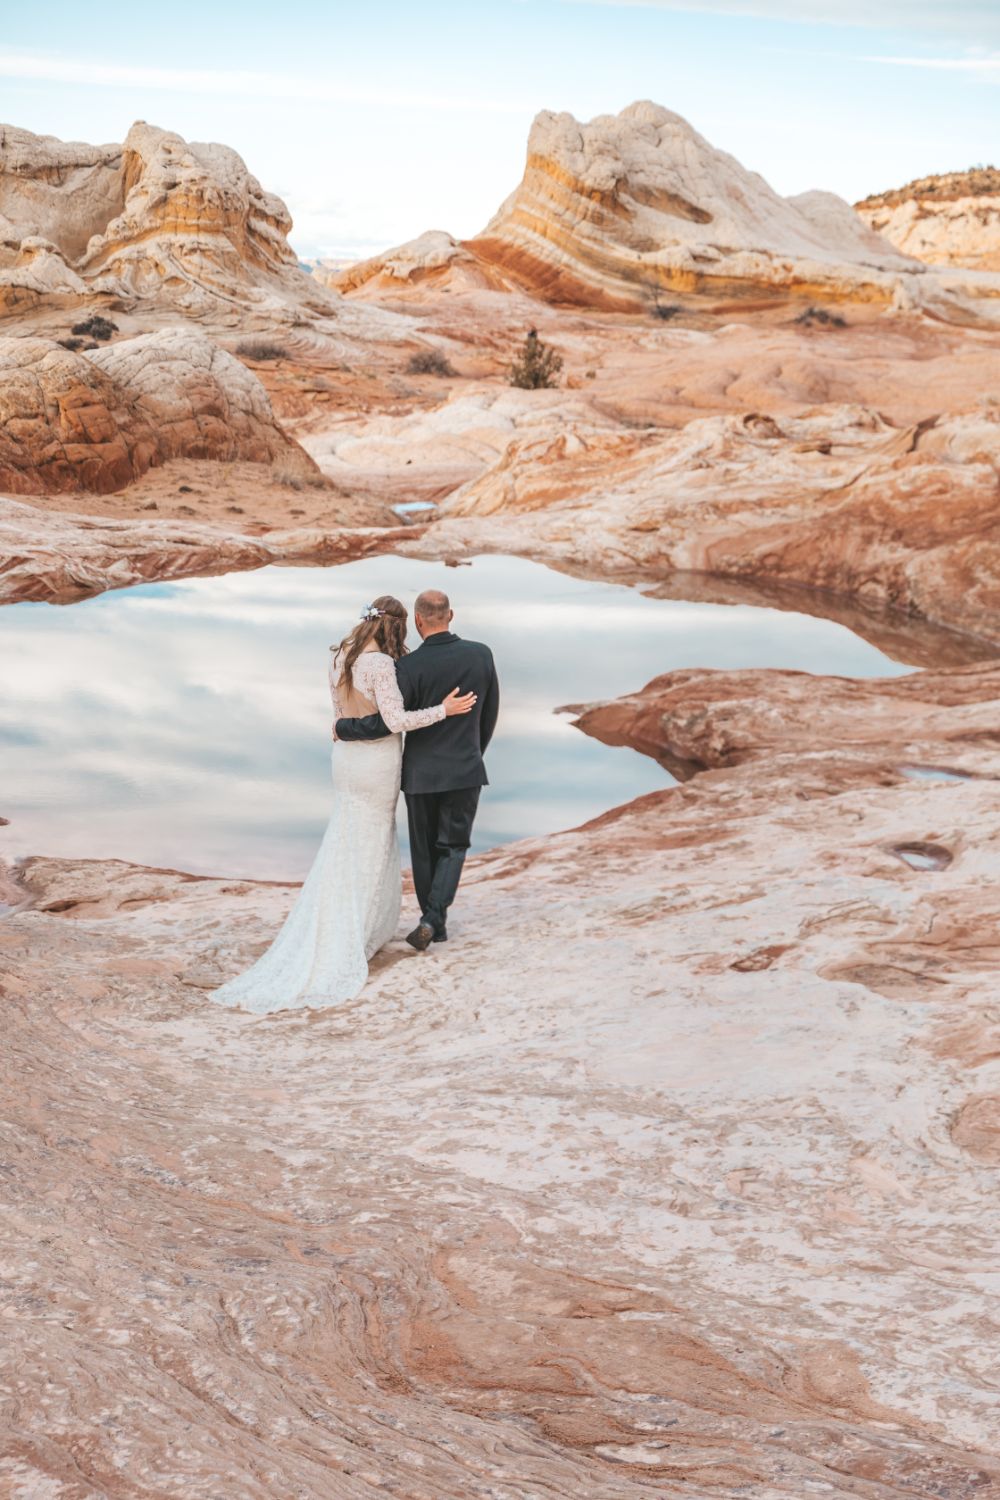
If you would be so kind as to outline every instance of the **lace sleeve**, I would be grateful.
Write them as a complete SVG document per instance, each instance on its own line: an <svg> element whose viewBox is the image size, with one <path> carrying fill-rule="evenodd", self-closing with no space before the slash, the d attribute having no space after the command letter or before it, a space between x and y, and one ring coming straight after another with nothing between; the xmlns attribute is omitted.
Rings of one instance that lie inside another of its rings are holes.
<svg viewBox="0 0 1000 1500"><path fill-rule="evenodd" d="M341 715L340 706L337 693L339 673L335 654L331 650L329 664L328 679L332 705L334 726Z"/></svg>
<svg viewBox="0 0 1000 1500"><path fill-rule="evenodd" d="M381 653L371 653L368 658L367 667L368 680L379 711L386 725L392 733L417 730L440 721L446 717L443 703L430 708L406 711L396 678L395 664L390 657Z"/></svg>

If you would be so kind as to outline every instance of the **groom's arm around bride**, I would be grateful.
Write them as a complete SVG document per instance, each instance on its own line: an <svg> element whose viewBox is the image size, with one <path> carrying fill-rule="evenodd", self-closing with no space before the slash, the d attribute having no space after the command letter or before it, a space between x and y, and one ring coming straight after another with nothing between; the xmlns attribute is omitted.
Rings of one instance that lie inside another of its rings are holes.
<svg viewBox="0 0 1000 1500"><path fill-rule="evenodd" d="M409 939L418 950L447 937L446 916L456 890L470 839L481 787L488 783L483 756L495 729L499 708L499 685L491 651L481 643L463 640L450 630L453 613L446 595L428 590L417 598L414 613L422 645L397 663L397 678L406 710L439 704L455 686L478 695L473 712L445 719L406 738L401 780L407 803L414 884L423 919ZM380 714L357 718L341 718L335 726L338 740L378 739L389 733Z"/></svg>
<svg viewBox="0 0 1000 1500"><path fill-rule="evenodd" d="M470 750L480 761L495 730L499 708L499 685L491 651L481 643L463 640L449 629L453 615L445 595L430 590L416 600L415 619L423 644L396 663L397 679L406 711L432 706L451 691L453 675L464 692L475 692L478 700L473 712L430 727L407 741L407 759L430 763L448 759L463 783L471 768L482 775L477 785L488 784L484 766L469 766ZM356 718L340 718L335 725L339 740L373 740L391 733L379 713ZM405 773L402 788L407 789Z"/></svg>

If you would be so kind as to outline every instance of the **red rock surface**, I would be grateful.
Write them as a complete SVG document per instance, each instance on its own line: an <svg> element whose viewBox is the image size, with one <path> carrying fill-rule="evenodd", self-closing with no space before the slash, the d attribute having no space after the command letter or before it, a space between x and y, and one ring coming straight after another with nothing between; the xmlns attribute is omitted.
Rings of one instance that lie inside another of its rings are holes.
<svg viewBox="0 0 1000 1500"><path fill-rule="evenodd" d="M497 463L442 504L440 522L426 533L418 548L438 552L512 551L574 570L663 578L673 570L805 585L883 603L994 641L1000 640L1000 422L995 411L902 428L889 427L875 410L854 407L816 407L779 422L762 412L692 420L678 433L569 420L511 435Z"/></svg>
<svg viewBox="0 0 1000 1500"><path fill-rule="evenodd" d="M887 772L900 764L922 764L931 753L950 758L980 741L1000 740L997 706L1000 695L1000 670L994 660L977 665L883 679L817 678L806 672L750 670L728 672L693 669L663 674L636 692L602 703L575 707L577 727L609 744L627 745L693 771L741 764L767 754L814 755L823 743L841 752L876 757L884 753ZM820 699L823 731L818 737L816 714Z"/></svg>
<svg viewBox="0 0 1000 1500"><path fill-rule="evenodd" d="M117 520L54 512L43 513L30 506L0 497L0 605L32 600L66 604L107 590L155 580L247 570L278 563L334 564L397 548L414 537L411 528L343 526L304 527L253 535L196 521L163 519Z"/></svg>
<svg viewBox="0 0 1000 1500"><path fill-rule="evenodd" d="M303 479L319 477L314 463L276 422L263 386L243 364L200 333L184 330L165 330L84 353L71 352L47 340L19 337L0 338L0 488L18 494L91 490L101 493L120 489L155 465L177 457L277 464Z"/></svg>
<svg viewBox="0 0 1000 1500"><path fill-rule="evenodd" d="M912 752L917 688L872 686L881 742L838 749L840 683L749 673L743 720L789 720L789 742L607 815L579 831L505 847L471 862L449 945L422 958L392 943L357 1002L324 1013L256 1019L209 1004L204 992L262 948L293 897L288 887L199 879L115 864L29 860L19 874L25 909L0 923L5 1015L5 1359L12 1376L0 1473L14 1489L125 1497L142 1488L189 1496L365 1497L378 1488L432 1499L730 1494L897 1500L1000 1493L991 1330L984 1294L1000 1234L994 1187L995 966L996 733L984 734L983 673L924 681L923 753L969 779L912 781L892 767ZM707 693L694 677L675 691L672 713L702 719L701 746L719 742ZM942 869L913 869L900 854L926 843L946 851ZM800 740L811 683L813 748Z"/></svg>

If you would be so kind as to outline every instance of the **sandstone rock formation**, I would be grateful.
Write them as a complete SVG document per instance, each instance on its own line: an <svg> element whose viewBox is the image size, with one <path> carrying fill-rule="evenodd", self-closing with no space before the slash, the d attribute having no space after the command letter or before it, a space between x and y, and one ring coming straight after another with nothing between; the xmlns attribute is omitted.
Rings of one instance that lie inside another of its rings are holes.
<svg viewBox="0 0 1000 1500"><path fill-rule="evenodd" d="M569 114L544 111L532 123L524 178L480 235L462 247L499 274L552 301L627 311L650 306L663 294L708 293L719 297L757 300L777 294L824 300L849 300L899 308L927 308L943 318L995 320L1000 280L928 275L922 263L902 253L861 221L846 202L827 192L808 192L786 200L727 153L716 150L681 117L645 100L582 125Z"/></svg>
<svg viewBox="0 0 1000 1500"><path fill-rule="evenodd" d="M27 860L11 893L26 905L0 923L5 1027L5 1365L11 1374L0 1482L24 1493L125 1494L140 1486L199 1495L364 1500L375 1490L446 1500L758 1494L780 1500L923 1500L1000 1493L992 1335L985 1298L1000 1233L995 1192L997 903L993 874L1000 758L980 700L1000 689L995 670L870 699L882 740L836 748L841 684L748 673L742 715L753 754L568 833L505 847L469 862L451 944L421 959L394 942L350 1008L256 1019L210 1005L204 992L259 952L295 894L287 887L187 877L113 863ZM711 691L692 678L672 691L671 718L690 719L686 748L710 764L720 743ZM905 691L929 709L920 754L956 779L912 779L902 767L923 732ZM773 709L794 730L787 750L752 736ZM717 705L733 732L734 682L725 682Z"/></svg>
<svg viewBox="0 0 1000 1500"><path fill-rule="evenodd" d="M64 604L112 589L168 578L208 575L252 569L275 563L308 563L318 566L346 562L375 553L390 551L414 537L415 527L328 526L269 530L264 536L250 536L239 531L182 519L111 520L84 515L42 513L27 504L0 497L0 605L32 600Z"/></svg>
<svg viewBox="0 0 1000 1500"><path fill-rule="evenodd" d="M335 298L301 269L287 239L292 221L282 200L264 191L236 152L224 145L187 142L174 133L137 121L121 145L92 146L36 136L10 126L0 126L0 314L96 295L178 309L189 316L234 321L250 312L269 322L289 322L303 310L322 315L334 310Z"/></svg>
<svg viewBox="0 0 1000 1500"><path fill-rule="evenodd" d="M1000 170L993 167L980 167L966 171L922 177L899 189L869 196L855 206L864 221L905 253L930 263L1000 272Z"/></svg>
<svg viewBox="0 0 1000 1500"><path fill-rule="evenodd" d="M22 314L43 304L49 309L78 307L88 296L87 284L66 261L52 242L33 234L19 240L0 224L5 240L0 249L0 314Z"/></svg>
<svg viewBox="0 0 1000 1500"><path fill-rule="evenodd" d="M818 685L812 674L787 671L712 671L693 669L664 674L634 693L606 702L577 708L576 726L607 744L630 746L660 760L684 778L706 769L743 764L766 755L813 756L830 746L842 755L883 759L886 770L919 767L930 757L947 762L956 778L961 776L962 757L980 741L990 741L996 733L996 707L1000 692L1000 668L994 662L884 679L823 678L822 683L822 737L817 736Z"/></svg>
<svg viewBox="0 0 1000 1500"><path fill-rule="evenodd" d="M471 555L478 551L515 551L583 574L661 579L674 570L793 583L884 603L995 642L1000 640L1000 522L996 508L1000 467L1000 408L895 429L869 408L822 406L779 421L757 412L692 420L678 433L569 420L514 435L493 467L442 502L439 520L415 546L418 551Z"/></svg>
<svg viewBox="0 0 1000 1500"><path fill-rule="evenodd" d="M431 410L419 409L396 415L372 413L348 416L315 436L304 440L307 448L328 476L350 489L394 498L438 501L494 469L516 437L543 440L573 424L604 431L610 442L619 426L612 417L603 421L587 402L559 391L532 392L530 398L515 389L494 387L463 390Z"/></svg>
<svg viewBox="0 0 1000 1500"><path fill-rule="evenodd" d="M72 352L48 340L23 337L0 338L0 489L17 494L78 490L104 492L119 489L156 464L177 456L279 463L303 477L319 477L312 461L275 420L263 385L240 361L194 330L174 329L121 341L87 353Z"/></svg>
<svg viewBox="0 0 1000 1500"><path fill-rule="evenodd" d="M410 291L427 284L434 285L446 282L450 288L458 290L489 287L507 289L513 284L500 270L481 260L445 231L429 231L403 245L321 276L326 283L344 294L363 291L366 296L383 297L402 290Z"/></svg>

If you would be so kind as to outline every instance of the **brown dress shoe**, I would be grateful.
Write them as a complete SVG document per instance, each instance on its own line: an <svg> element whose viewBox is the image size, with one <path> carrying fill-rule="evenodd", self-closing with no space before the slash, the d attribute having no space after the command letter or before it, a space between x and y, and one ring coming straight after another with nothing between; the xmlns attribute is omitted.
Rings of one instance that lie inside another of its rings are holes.
<svg viewBox="0 0 1000 1500"><path fill-rule="evenodd" d="M417 951L421 952L425 951L433 940L435 935L435 929L429 924L421 922L406 936L406 942Z"/></svg>

